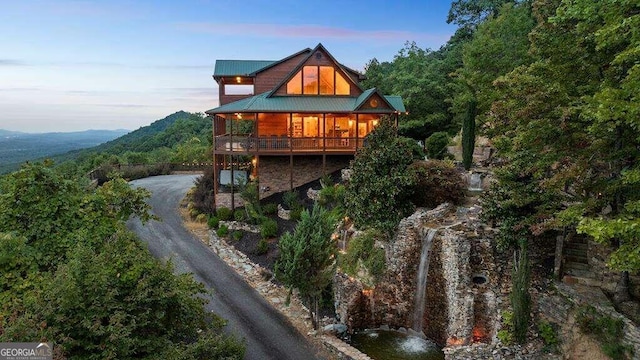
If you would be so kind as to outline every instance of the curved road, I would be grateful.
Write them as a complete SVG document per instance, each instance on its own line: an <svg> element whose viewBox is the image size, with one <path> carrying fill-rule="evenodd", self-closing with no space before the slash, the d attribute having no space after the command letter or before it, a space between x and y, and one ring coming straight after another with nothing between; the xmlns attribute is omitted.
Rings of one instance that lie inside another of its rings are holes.
<svg viewBox="0 0 640 360"><path fill-rule="evenodd" d="M202 282L211 292L206 308L228 320L227 330L245 340L247 348L245 358L251 360L288 360L313 360L320 359L310 343L289 323L287 319L271 306L232 269L228 266L204 244L185 229L177 210L180 202L189 188L193 186L196 175L170 175L146 178L130 182L133 186L146 188L151 191L152 195L148 202L152 207L152 213L161 218L163 222L151 221L144 225L137 219L129 221L128 227L147 243L150 251L156 258L171 259L177 273L193 273L195 280Z"/></svg>

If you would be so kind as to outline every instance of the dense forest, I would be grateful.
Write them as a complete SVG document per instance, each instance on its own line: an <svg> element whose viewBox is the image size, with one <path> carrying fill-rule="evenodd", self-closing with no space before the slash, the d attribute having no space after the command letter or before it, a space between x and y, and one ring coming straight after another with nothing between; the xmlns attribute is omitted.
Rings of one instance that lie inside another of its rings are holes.
<svg viewBox="0 0 640 360"><path fill-rule="evenodd" d="M92 148L74 151L51 158L55 163L60 164L68 173L86 173L97 168L118 165L149 165L156 164L204 162L211 161L209 154L212 142L212 122L202 114L180 111L138 129L116 139Z"/></svg>
<svg viewBox="0 0 640 360"><path fill-rule="evenodd" d="M638 97L640 86L640 5L632 1L609 0L594 2L579 2L556 0L517 1L509 0L458 0L453 2L447 21L460 25L458 30L446 44L437 50L421 49L414 43L407 43L390 62L370 61L366 68L367 86L377 86L387 93L403 95L409 114L400 124L400 133L421 141L443 131L454 137L466 126L472 128L470 133L487 137L495 148L502 164L495 170L499 181L486 199L488 217L500 224L505 247L516 246L521 238L535 244L554 231L577 231L591 235L598 241L610 243L617 248L609 262L611 267L623 271L640 271L640 229L638 217L640 210L640 102Z"/></svg>
<svg viewBox="0 0 640 360"><path fill-rule="evenodd" d="M629 274L640 271L640 31L640 4L636 1L604 0L599 1L538 0L455 0L447 20L460 26L453 37L438 50L421 49L409 41L390 62L370 61L366 68L367 86L376 86L386 93L403 95L410 115L400 122L401 134L420 140L457 136L461 143L466 167L471 167L471 152L477 135L487 139L496 150L492 167L498 181L483 198L484 218L500 228L499 248L514 252L517 264L513 278L522 282L514 284L515 337L524 341L528 316L528 249L547 243L554 244L556 235L575 233L590 235L595 241L611 246L613 251L608 260L608 267L621 273L614 299L619 302L629 299Z"/></svg>

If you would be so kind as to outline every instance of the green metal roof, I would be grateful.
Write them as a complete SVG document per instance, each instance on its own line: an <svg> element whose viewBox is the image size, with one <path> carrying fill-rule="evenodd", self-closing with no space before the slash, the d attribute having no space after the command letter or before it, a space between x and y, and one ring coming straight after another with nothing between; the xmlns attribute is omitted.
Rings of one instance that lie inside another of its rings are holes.
<svg viewBox="0 0 640 360"><path fill-rule="evenodd" d="M384 95L386 96L382 96L390 103L388 104L392 105L397 111L402 112L406 112L406 108L405 107L401 96L395 95Z"/></svg>
<svg viewBox="0 0 640 360"><path fill-rule="evenodd" d="M247 76L279 61L263 60L217 60L215 64L214 77L231 76Z"/></svg>
<svg viewBox="0 0 640 360"><path fill-rule="evenodd" d="M250 112L252 113L263 112L342 112L346 113L353 112L357 109L358 101L359 97L310 96L276 96L268 97L269 91L261 94L240 100L206 111L209 114L216 114ZM360 110L357 112L382 113L387 113L397 111L402 112L406 111L400 96L383 96L395 109L374 109ZM376 90L370 89L371 93Z"/></svg>

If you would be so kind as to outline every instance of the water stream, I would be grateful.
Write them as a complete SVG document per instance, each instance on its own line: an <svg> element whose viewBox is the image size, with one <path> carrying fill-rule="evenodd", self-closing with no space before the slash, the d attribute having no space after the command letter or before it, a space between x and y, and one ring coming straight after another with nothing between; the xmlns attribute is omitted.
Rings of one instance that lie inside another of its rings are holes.
<svg viewBox="0 0 640 360"><path fill-rule="evenodd" d="M475 192L479 191L483 191L482 184L482 174L480 173L471 173L469 182L469 186L468 190L471 191Z"/></svg>
<svg viewBox="0 0 640 360"><path fill-rule="evenodd" d="M416 293L414 303L413 323L412 328L418 333L422 332L424 312L426 301L426 296L427 278L429 267L429 255L433 239L438 229L431 228L423 239L420 262L418 270L417 278Z"/></svg>

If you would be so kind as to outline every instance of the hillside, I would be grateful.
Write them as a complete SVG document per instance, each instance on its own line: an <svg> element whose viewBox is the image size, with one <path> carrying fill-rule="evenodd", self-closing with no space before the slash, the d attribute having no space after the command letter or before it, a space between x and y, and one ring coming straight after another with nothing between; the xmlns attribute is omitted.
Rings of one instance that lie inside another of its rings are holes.
<svg viewBox="0 0 640 360"><path fill-rule="evenodd" d="M5 173L17 169L21 163L28 161L65 153L74 150L92 147L101 144L119 137L128 132L128 130L90 130L78 132L42 133L23 133L4 130L0 130L0 173Z"/></svg>
<svg viewBox="0 0 640 360"><path fill-rule="evenodd" d="M73 151L53 157L53 160L57 163L73 160L82 160L100 155L110 155L121 156L127 153L144 153L148 155L157 150L166 148L170 149L183 142L193 137L201 137L210 136L211 122L202 118L201 115L183 111L179 111L161 119L157 120L147 126L142 127L127 134L112 140L91 148Z"/></svg>

